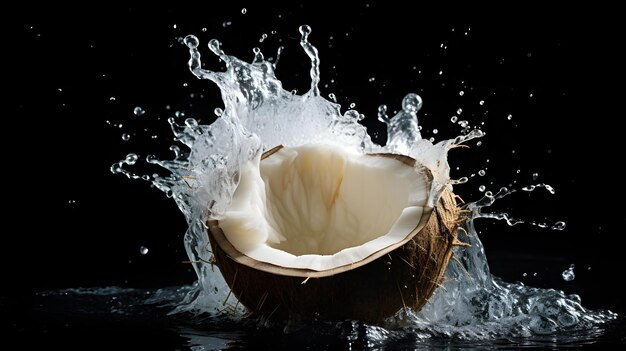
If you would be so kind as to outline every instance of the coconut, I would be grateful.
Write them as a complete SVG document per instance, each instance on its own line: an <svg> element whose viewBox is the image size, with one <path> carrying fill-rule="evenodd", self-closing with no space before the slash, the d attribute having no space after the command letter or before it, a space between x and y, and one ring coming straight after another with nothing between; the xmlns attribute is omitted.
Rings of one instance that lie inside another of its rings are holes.
<svg viewBox="0 0 626 351"><path fill-rule="evenodd" d="M461 211L451 190L446 186L433 192L433 172L410 157L396 154L361 154L338 146L324 145L308 145L290 148L279 146L264 153L261 157L240 168L238 185L229 209L220 220L207 220L208 233L214 259L234 295L252 314L271 319L307 319L336 320L355 319L378 324L402 308L418 310L427 302L441 282L455 245L459 245L456 236Z"/></svg>

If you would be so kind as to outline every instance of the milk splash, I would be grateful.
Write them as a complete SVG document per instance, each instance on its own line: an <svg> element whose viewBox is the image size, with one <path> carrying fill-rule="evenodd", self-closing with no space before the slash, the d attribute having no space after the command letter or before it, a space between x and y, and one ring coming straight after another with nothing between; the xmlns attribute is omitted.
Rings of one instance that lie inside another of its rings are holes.
<svg viewBox="0 0 626 351"><path fill-rule="evenodd" d="M387 125L388 141L384 147L373 143L365 127L358 123L365 116L351 109L341 113L341 106L322 97L318 87L320 76L318 50L307 40L312 29L306 25L300 27L301 45L311 61L311 88L303 96L286 91L275 75L282 47L278 51L275 59L266 60L259 49L255 48L252 64L225 54L219 41L212 39L207 46L226 64L226 72L214 72L202 68L198 39L190 34L183 40L190 52L189 68L196 77L214 82L221 90L224 109L216 109L217 120L210 125L202 125L190 117L181 126L173 117L168 120L175 136L189 151L173 145L170 149L176 154L173 160L160 160L153 156L146 156L147 162L159 165L171 173L167 176L138 176L123 168L135 163L139 156L131 154L111 167L112 172L124 174L130 178L147 180L174 199L186 218L189 226L184 239L186 251L200 280L175 310L226 315L243 315L243 310L232 295L216 267L210 264L212 255L204 224L207 219L220 219L228 207L238 182L238 171L243 164L255 159L261 152L277 145L294 146L315 142L340 143L362 152L388 152L408 155L433 169L440 183L433 187L433 192L463 181L450 181L447 153L450 149L467 141L485 135L478 129L465 128L460 137L435 143L421 138L417 115L422 105L421 97L410 93L402 100L402 108L394 117L389 117L385 106L379 107L378 118ZM474 219L482 217L509 219L505 214L483 214L481 210L505 194L501 192L495 195L487 194L481 200L466 205L468 219L459 232L460 239L472 246L457 249L445 275L445 282L421 311L402 310L385 322L388 331L410 331L419 336L445 335L471 339L502 337L520 337L568 331L584 331L616 317L609 311L590 311L581 306L580 297L549 289L538 289L504 282L490 274L483 248L474 227Z"/></svg>

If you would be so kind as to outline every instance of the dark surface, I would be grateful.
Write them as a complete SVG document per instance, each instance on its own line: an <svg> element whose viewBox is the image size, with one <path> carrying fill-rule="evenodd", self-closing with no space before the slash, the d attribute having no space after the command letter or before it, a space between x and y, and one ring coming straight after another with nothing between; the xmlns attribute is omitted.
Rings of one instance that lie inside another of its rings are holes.
<svg viewBox="0 0 626 351"><path fill-rule="evenodd" d="M621 245L626 218L621 208L625 193L619 169L623 160L623 82L617 25L604 13L545 13L515 21L508 12L486 19L467 16L460 20L373 3L346 11L302 4L274 10L249 5L244 16L240 4L204 11L196 8L155 11L144 8L71 9L26 9L17 12L4 52L8 110L4 126L5 203L11 208L5 217L2 273L6 283L0 302L9 318L43 318L32 310L34 291L83 286L159 287L191 283L196 278L186 261L182 240L186 223L173 202L147 184L109 173L109 166L129 152L167 157L172 138L165 120L178 109L209 124L213 108L220 105L218 88L195 79L187 69L188 51L177 39L191 33L199 36L207 68L219 69L220 65L204 45L213 36L221 40L226 53L251 60L254 45L272 57L279 44L286 47L277 72L285 87L303 92L309 87L308 60L299 47L298 25L306 23L314 28L310 40L321 50L322 94L335 93L345 108L351 101L366 117L364 124L384 143L384 126L374 118L377 106L383 102L396 111L405 93L418 92L425 102L419 118L426 138L437 128L437 139L455 136L460 129L448 121L458 108L463 108L462 116L488 133L480 147L451 152L452 177L466 176L488 166L487 175L454 188L466 201L477 200L481 183L492 191L515 182L514 188L545 181L558 191L553 196L541 191L515 194L497 204L496 210L504 210L519 218L552 223L560 219L568 223L565 231L552 231L524 225L513 227L485 220L478 225L493 272L505 279L580 294L584 306L626 313L622 292L617 286L625 267ZM563 282L560 272L575 263L576 280ZM131 114L136 105L148 111L142 118ZM138 173L150 173L156 170L139 165ZM129 142L120 140L123 132L134 134ZM155 324L153 337L166 337ZM54 319L74 318L59 311ZM142 244L150 249L146 256L138 251ZM258 43L262 33L270 35L263 43Z"/></svg>

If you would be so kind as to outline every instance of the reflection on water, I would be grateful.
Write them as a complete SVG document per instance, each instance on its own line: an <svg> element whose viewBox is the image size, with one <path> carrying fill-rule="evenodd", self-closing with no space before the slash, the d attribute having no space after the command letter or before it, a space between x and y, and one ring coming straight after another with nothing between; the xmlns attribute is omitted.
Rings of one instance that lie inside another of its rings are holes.
<svg viewBox="0 0 626 351"><path fill-rule="evenodd" d="M173 306L194 287L187 286L155 290L125 289L114 287L82 289L67 289L40 293L33 297L32 309L28 312L30 318L28 324L17 315L13 317L12 327L21 345L73 348L137 346L141 349L169 349L222 350L246 348L339 350L356 349L408 349L423 350L444 348L515 349L525 347L544 347L569 349L589 346L602 347L623 344L626 340L626 322L623 317L586 331L562 332L551 335L520 338L498 338L491 340L468 340L411 328L387 329L356 321L330 322L315 322L291 326L263 324L252 318L233 319L228 317L178 313L172 315Z"/></svg>

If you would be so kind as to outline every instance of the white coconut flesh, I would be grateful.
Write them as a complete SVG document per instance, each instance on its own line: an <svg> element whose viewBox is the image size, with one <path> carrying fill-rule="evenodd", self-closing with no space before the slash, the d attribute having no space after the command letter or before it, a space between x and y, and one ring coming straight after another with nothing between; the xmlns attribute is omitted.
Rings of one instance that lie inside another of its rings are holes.
<svg viewBox="0 0 626 351"><path fill-rule="evenodd" d="M219 223L228 241L239 251L252 259L282 267L322 271L357 263L389 247L404 241L424 223L422 217L430 214L431 208L426 206L431 184L423 170L393 158L362 154L334 145L315 145L284 147L260 162L256 160L244 165L240 172L240 180L229 209Z"/></svg>

